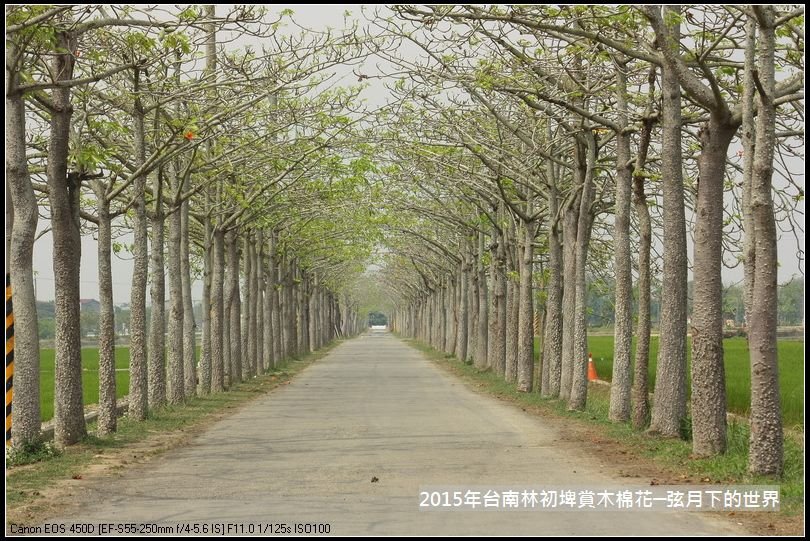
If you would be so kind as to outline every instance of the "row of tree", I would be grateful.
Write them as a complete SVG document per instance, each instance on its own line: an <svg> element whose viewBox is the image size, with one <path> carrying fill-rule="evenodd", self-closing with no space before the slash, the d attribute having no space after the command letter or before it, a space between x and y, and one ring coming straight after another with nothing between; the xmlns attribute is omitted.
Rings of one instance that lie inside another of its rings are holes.
<svg viewBox="0 0 810 541"><path fill-rule="evenodd" d="M606 278L595 279L591 276L587 283L588 297L588 327L612 327L615 321L614 292L615 285L612 279ZM799 326L803 324L803 298L804 294L803 279L795 277L788 282L778 286L778 325L783 326ZM723 309L727 327L732 325L740 331L745 326L744 315L743 288L741 284L732 284L724 287L723 296ZM81 305L81 332L83 338L96 338L99 332L99 303L93 299ZM37 311L40 339L53 339L55 330L55 307L53 302L37 301ZM115 306L114 313L115 331L118 338L128 340L130 314L128 306ZM658 323L660 311L660 284L654 284L651 291L650 310L650 318L653 330ZM383 313L376 311L370 311L368 320L371 325L386 325L387 319ZM196 301L193 307L194 318L198 321L202 319L202 304ZM689 281L687 291L687 311L691 313L692 291L692 282ZM542 309L543 293L535 284L535 300ZM146 307L146 320L148 325L151 319L151 306ZM638 303L634 303L634 317L636 308ZM375 297L375 302L379 303L380 299ZM634 299L638 291L634 290Z"/></svg>
<svg viewBox="0 0 810 541"><path fill-rule="evenodd" d="M722 268L725 258L745 265L744 302L751 356L750 471L779 475L784 460L776 349L777 301L777 219L790 225L803 201L803 189L789 168L803 158L803 8L795 6L606 7L596 6L549 7L399 6L394 17L375 18L379 39L402 44L379 48L393 66L399 105L379 122L388 126L387 209L398 218L388 223L385 277L391 300L392 328L500 375L523 391L565 400L571 409L583 410L587 397L587 277L608 275L614 284L615 344L609 418L677 438L687 417L687 331L692 335L691 419L694 457L705 457L726 451L726 406L722 339L724 322ZM647 402L652 268L661 268L660 343L653 406ZM537 315L542 336L541 369L535 374L534 323ZM690 263L694 279L693 307L687 311L687 270ZM693 252L687 255L687 224L693 220ZM531 291L536 280L544 295L538 304ZM631 338L638 344L631 359Z"/></svg>
<svg viewBox="0 0 810 541"><path fill-rule="evenodd" d="M355 335L362 325L352 293L373 245L368 216L368 150L355 142L360 115L353 114L358 88L328 89L328 69L364 54L353 33L285 34L281 25L288 13L269 15L263 8L238 6L221 15L211 6L164 10L116 6L29 6L6 7L6 188L11 204L7 216L7 266L14 293L16 337L12 439L16 446L38 441L40 433L39 347L32 256L41 211L53 238L55 293L55 440L58 445L74 444L86 434L82 397L79 284L82 236L97 237L99 268L99 435L116 431L113 279L112 252L129 252L133 270L130 298L129 417L143 420L152 409L224 389L269 369L286 358L320 348L335 337ZM201 269L203 284L202 346L197 360L191 287ZM235 39L251 39L262 48L228 46ZM147 328L147 285L151 299L151 317Z"/></svg>

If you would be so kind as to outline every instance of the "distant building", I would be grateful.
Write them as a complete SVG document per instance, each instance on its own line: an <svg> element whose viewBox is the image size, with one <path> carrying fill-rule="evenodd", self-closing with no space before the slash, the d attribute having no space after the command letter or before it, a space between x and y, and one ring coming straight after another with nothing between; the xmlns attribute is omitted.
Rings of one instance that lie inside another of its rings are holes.
<svg viewBox="0 0 810 541"><path fill-rule="evenodd" d="M100 311L100 302L95 299L79 299L81 310Z"/></svg>

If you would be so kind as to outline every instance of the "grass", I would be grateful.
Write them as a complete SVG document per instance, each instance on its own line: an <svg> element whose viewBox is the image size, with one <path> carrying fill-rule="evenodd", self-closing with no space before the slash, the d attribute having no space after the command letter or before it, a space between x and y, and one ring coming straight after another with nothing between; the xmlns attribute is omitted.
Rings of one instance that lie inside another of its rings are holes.
<svg viewBox="0 0 810 541"><path fill-rule="evenodd" d="M200 428L213 416L229 408L233 408L262 394L286 382L308 365L327 354L336 342L315 353L287 361L272 371L237 385L226 392L191 398L181 405L163 407L151 412L146 421L134 421L126 417L119 419L118 432L104 437L88 436L78 444L64 449L61 453L50 455L36 463L7 469L6 482L7 513L17 513L16 517L25 521L32 521L32 508L38 513L49 514L52 502L41 493L61 480L77 479L89 465L98 461L99 456L109 456L134 445L145 445L148 449L144 454L154 454L182 442L182 436L195 427ZM175 436L173 442L163 447L151 445L151 440L167 434ZM34 449L32 453L46 454L40 449ZM20 457L18 463L33 462Z"/></svg>
<svg viewBox="0 0 810 541"><path fill-rule="evenodd" d="M783 339L778 341L781 397L784 423L790 427L804 427L804 345L803 341ZM743 338L724 339L727 397L729 411L748 416L750 403L750 368L747 341ZM45 422L53 417L54 393L54 349L41 349L41 418ZM82 377L84 404L96 404L98 400L98 350L94 348L82 348ZM613 361L613 336L589 336L589 349L592 353L600 379L610 381L612 377ZM125 346L116 346L116 368L123 369L116 372L116 393L119 398L127 395L129 387L129 348ZM658 348L658 337L654 335L651 339L649 372L651 391L654 387ZM691 343L687 349L687 363L691 362ZM535 354L539 351L539 340L535 338ZM686 377L691 380L689 370Z"/></svg>
<svg viewBox="0 0 810 541"><path fill-rule="evenodd" d="M778 348L780 383L783 417L785 424L792 427L804 425L804 344L801 340L778 340ZM750 365L747 341L743 338L730 338L724 340L724 353L728 411L748 416L750 403ZM589 341L589 350L593 356L599 378L608 381L612 380L613 360L613 336L590 336ZM651 337L649 374L651 389L654 389L656 364L659 344L657 336ZM688 339L687 354L687 364L691 363L691 339ZM691 383L691 373L687 369L687 382ZM635 339L632 350L635 351Z"/></svg>
<svg viewBox="0 0 810 541"><path fill-rule="evenodd" d="M40 396L41 418L43 422L52 419L54 406L54 393L55 349L40 349ZM81 352L82 356L82 387L84 404L98 404L98 373L99 353L97 348L83 348ZM124 369L116 371L116 396L120 398L128 394L129 388L129 348L125 346L117 346L115 352L115 363L117 369Z"/></svg>
<svg viewBox="0 0 810 541"><path fill-rule="evenodd" d="M711 482L726 484L773 484L773 479L747 474L747 462L749 439L748 426L743 423L731 423L728 430L728 453L708 459L691 459L691 445L688 441L655 437L633 429L628 423L613 423L608 420L609 402L609 390L593 384L589 388L587 407L583 412L568 411L565 401L544 399L537 393L518 393L514 386L492 372L479 370L416 341L406 340L410 344L425 353L430 358L442 364L466 381L484 385L480 387L489 394L508 399L523 406L529 406L544 414L550 413L566 418L572 418L599 428L605 435L626 446L629 453L636 453L673 472L702 479L709 478ZM785 472L780 482L782 495L781 514L794 515L803 513L804 489L804 464L802 447L790 437L785 440Z"/></svg>
<svg viewBox="0 0 810 541"><path fill-rule="evenodd" d="M40 393L41 421L47 421L53 418L54 406L54 366L55 350L51 348L40 348ZM86 405L98 403L98 375L99 353L97 348L88 348L81 349L82 361L82 380L83 402ZM116 397L120 398L127 395L129 391L129 346L116 346L115 351L116 377ZM197 346L197 359L200 355L200 347Z"/></svg>

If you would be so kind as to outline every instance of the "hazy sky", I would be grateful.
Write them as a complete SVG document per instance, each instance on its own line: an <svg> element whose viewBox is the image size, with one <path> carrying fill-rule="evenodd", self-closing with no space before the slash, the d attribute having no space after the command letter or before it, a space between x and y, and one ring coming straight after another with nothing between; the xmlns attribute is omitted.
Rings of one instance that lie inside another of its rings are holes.
<svg viewBox="0 0 810 541"><path fill-rule="evenodd" d="M271 8L274 12L290 7L295 13L294 18L300 25L316 29L323 29L327 27L339 28L344 26L344 11L349 10L355 18L360 16L360 5L276 5ZM34 266L36 274L37 299L42 300L50 300L54 298L54 288L52 264L52 239L50 234L46 233L36 242L34 250ZM97 244L93 236L87 235L82 238L81 298L98 298L97 267ZM786 234L782 233L779 245L779 283L787 281L795 274L800 274L799 261L797 257L797 242L793 233ZM132 261L122 260L113 256L113 282L115 303L129 302L132 273ZM380 105L386 101L386 92L382 82L373 79L369 88L364 92L364 96L372 106ZM742 266L732 270L724 269L724 282L728 283L742 280ZM348 85L357 81L351 69L338 70L338 77ZM362 69L364 73L375 73L374 60L368 60ZM198 300L201 296L202 287L199 280L194 286L192 295ZM39 231L44 230L48 225L45 220L40 220ZM804 234L799 232L799 243L804 248ZM799 172L803 169L803 164L797 164ZM804 204L800 206L803 217ZM120 240L124 242L132 242L125 238Z"/></svg>

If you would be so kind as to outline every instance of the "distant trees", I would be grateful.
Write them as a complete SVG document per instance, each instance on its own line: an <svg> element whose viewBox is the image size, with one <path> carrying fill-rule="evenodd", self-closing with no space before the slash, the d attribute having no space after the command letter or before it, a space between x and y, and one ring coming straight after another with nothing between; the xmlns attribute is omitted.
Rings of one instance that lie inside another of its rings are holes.
<svg viewBox="0 0 810 541"><path fill-rule="evenodd" d="M804 325L804 300L805 296L804 277L800 277L794 276L790 281L779 286L778 291L778 318L779 324L789 326Z"/></svg>

